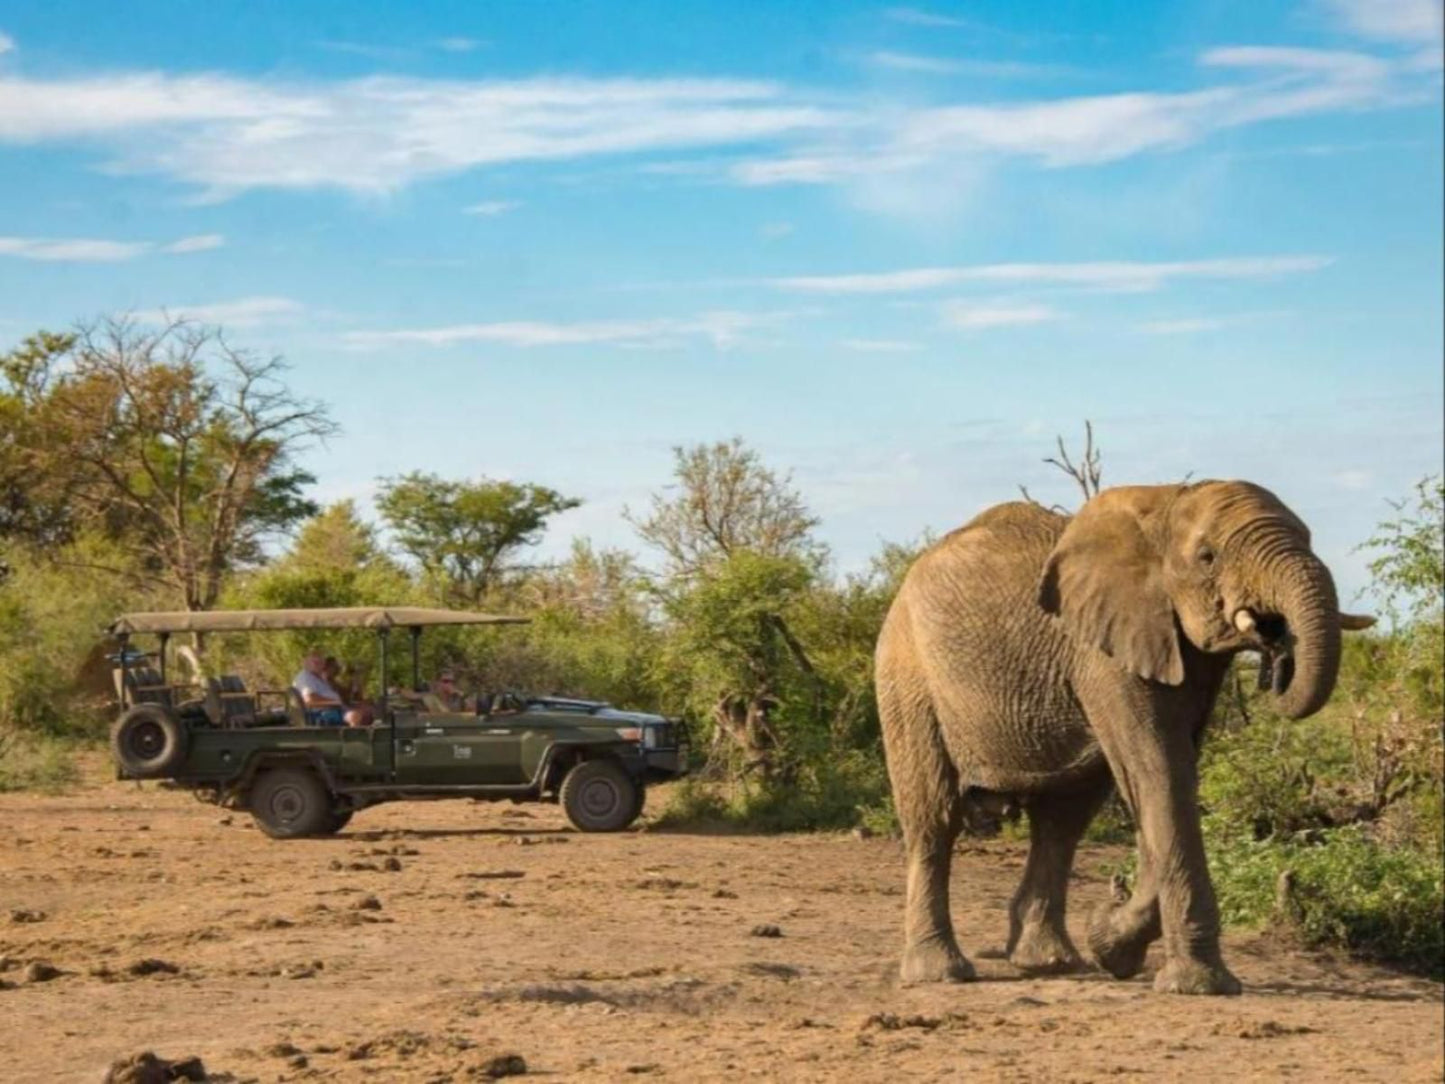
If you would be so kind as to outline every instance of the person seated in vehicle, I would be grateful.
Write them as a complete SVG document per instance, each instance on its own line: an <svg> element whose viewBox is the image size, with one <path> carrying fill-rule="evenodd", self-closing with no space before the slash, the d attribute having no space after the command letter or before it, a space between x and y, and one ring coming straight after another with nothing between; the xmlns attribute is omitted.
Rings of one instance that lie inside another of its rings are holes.
<svg viewBox="0 0 1445 1084"><path fill-rule="evenodd" d="M442 711L455 712L465 710L465 696L457 687L455 675L451 669L442 669L429 691L436 697Z"/></svg>
<svg viewBox="0 0 1445 1084"><path fill-rule="evenodd" d="M366 726L366 716L361 710L348 708L339 693L324 676L325 659L319 650L312 649L305 657L302 670L297 674L292 684L300 696L305 710L307 724L315 726Z"/></svg>
<svg viewBox="0 0 1445 1084"><path fill-rule="evenodd" d="M361 713L365 719L360 725L369 725L374 716L374 710L370 702L365 699L359 675L350 667L344 669L335 656L327 655L323 664L322 677L337 693L344 708Z"/></svg>

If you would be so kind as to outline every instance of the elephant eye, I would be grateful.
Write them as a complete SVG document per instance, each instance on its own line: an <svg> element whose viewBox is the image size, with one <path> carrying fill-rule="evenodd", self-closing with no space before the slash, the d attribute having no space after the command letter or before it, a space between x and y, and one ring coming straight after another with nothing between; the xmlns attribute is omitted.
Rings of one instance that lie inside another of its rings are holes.
<svg viewBox="0 0 1445 1084"><path fill-rule="evenodd" d="M1205 546L1198 551L1198 560L1206 566L1212 566L1215 559L1215 554L1212 548Z"/></svg>

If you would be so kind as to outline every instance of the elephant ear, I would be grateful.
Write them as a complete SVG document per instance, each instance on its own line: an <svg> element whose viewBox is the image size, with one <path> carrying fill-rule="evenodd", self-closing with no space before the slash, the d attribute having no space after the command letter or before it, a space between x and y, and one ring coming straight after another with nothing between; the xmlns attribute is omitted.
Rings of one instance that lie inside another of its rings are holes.
<svg viewBox="0 0 1445 1084"><path fill-rule="evenodd" d="M1152 508L1135 500L1117 499L1122 490L1113 490L1090 501L1072 518L1046 562L1038 590L1038 601L1045 611L1060 618L1071 635L1099 649L1141 678L1176 686L1184 680L1184 669L1173 604L1165 588L1161 555L1146 533L1141 518L1152 514Z"/></svg>

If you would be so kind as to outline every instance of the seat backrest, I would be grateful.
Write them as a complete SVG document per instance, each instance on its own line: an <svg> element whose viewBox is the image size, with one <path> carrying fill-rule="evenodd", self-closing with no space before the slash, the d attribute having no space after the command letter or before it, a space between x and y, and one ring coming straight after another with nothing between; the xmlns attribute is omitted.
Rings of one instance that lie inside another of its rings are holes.
<svg viewBox="0 0 1445 1084"><path fill-rule="evenodd" d="M257 714L256 697L246 689L243 679L236 675L223 675L218 679L208 679L206 684L207 690L206 704L208 713L219 726L248 726L255 725Z"/></svg>
<svg viewBox="0 0 1445 1084"><path fill-rule="evenodd" d="M124 702L131 704L156 703L168 707L174 706L172 689L165 684L158 670L148 665L114 669L113 674L118 694Z"/></svg>

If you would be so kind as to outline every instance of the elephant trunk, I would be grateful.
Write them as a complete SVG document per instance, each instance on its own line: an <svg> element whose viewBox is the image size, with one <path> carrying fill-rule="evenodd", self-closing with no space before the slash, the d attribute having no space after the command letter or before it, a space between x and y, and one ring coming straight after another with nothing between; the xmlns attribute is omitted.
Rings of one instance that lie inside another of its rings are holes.
<svg viewBox="0 0 1445 1084"><path fill-rule="evenodd" d="M1335 586L1328 570L1312 553L1295 551L1277 563L1264 602L1265 608L1285 619L1289 645L1287 658L1282 660L1284 683L1275 685L1280 712L1292 719L1304 718L1318 711L1329 699L1337 679L1341 653L1341 626Z"/></svg>

